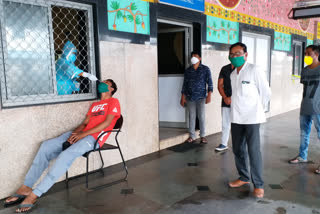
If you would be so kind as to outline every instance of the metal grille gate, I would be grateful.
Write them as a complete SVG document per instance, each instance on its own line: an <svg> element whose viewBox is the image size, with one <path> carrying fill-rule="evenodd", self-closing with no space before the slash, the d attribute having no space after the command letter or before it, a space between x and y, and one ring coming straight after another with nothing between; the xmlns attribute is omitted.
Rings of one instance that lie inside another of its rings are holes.
<svg viewBox="0 0 320 214"><path fill-rule="evenodd" d="M91 99L96 97L96 83L82 76L83 72L86 72L95 75L95 64L93 30L93 23L92 6L78 3L63 1L25 0L0 0L0 28L1 32L0 55L0 74L1 96L2 106L6 107L59 102Z"/></svg>

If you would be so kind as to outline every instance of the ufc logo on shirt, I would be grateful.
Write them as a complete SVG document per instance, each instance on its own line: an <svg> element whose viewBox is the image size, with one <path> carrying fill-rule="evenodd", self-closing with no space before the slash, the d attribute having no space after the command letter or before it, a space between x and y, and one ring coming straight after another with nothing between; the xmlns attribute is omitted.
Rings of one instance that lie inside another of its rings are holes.
<svg viewBox="0 0 320 214"><path fill-rule="evenodd" d="M92 110L92 112L96 112L99 111L104 110L104 106L108 104L102 104L95 106Z"/></svg>

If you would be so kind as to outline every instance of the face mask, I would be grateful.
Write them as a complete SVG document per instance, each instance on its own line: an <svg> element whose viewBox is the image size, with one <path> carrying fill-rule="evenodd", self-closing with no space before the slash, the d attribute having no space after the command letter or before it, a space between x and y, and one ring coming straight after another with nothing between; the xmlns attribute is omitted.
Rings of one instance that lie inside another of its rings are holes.
<svg viewBox="0 0 320 214"><path fill-rule="evenodd" d="M229 59L231 63L234 67L241 67L245 62L244 56L236 57L231 58L229 55Z"/></svg>
<svg viewBox="0 0 320 214"><path fill-rule="evenodd" d="M98 88L98 92L101 93L108 92L109 91L108 86L106 83L99 83Z"/></svg>
<svg viewBox="0 0 320 214"><path fill-rule="evenodd" d="M193 65L198 63L199 61L200 60L196 57L192 57L191 60L191 62Z"/></svg>
<svg viewBox="0 0 320 214"><path fill-rule="evenodd" d="M313 58L310 56L305 56L304 61L306 65L311 65L313 62Z"/></svg>

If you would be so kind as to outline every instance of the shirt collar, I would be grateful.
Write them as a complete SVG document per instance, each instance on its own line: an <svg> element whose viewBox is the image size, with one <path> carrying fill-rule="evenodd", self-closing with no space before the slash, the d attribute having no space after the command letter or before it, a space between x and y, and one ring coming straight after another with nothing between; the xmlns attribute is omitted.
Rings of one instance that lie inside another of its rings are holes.
<svg viewBox="0 0 320 214"><path fill-rule="evenodd" d="M239 72L239 75L241 71L244 70L245 70L246 67L248 63L246 60L245 63ZM236 67L235 69L237 69ZM237 72L237 74L238 74L238 73Z"/></svg>
<svg viewBox="0 0 320 214"><path fill-rule="evenodd" d="M197 69L197 70L194 69L193 65L191 65L192 70L195 71L197 71L203 67L204 66L200 63L198 68Z"/></svg>

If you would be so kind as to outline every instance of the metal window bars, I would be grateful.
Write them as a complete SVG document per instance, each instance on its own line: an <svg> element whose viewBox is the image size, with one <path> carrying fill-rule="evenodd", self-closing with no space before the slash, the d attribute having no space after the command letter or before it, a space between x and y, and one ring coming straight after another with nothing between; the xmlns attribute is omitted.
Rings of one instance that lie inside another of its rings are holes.
<svg viewBox="0 0 320 214"><path fill-rule="evenodd" d="M92 5L64 1L24 0L0 0L0 28L1 32L0 55L0 75L1 95L2 107L8 107L19 106L91 99L96 98L96 83L82 76L82 71L96 75L94 50Z"/></svg>

